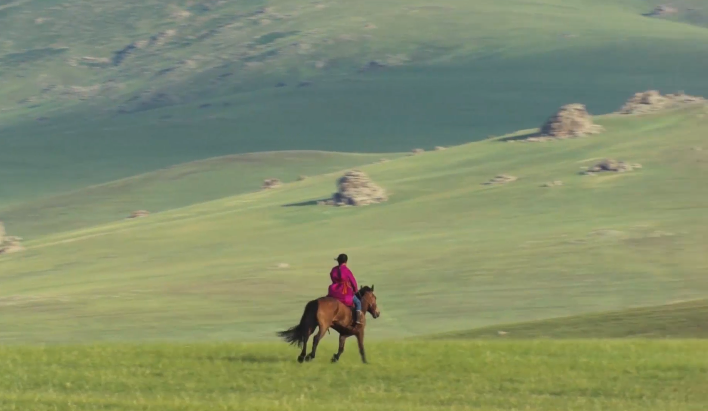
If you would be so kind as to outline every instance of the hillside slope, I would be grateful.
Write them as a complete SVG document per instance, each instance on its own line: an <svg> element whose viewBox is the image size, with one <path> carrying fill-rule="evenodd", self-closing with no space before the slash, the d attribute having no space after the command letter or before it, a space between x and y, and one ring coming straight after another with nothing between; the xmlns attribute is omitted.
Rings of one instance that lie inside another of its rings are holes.
<svg viewBox="0 0 708 411"><path fill-rule="evenodd" d="M486 328L446 334L432 337L434 339L477 339L482 338L525 339L550 338L559 339L648 338L708 338L708 299L694 301L640 308L606 313L601 313L515 324L501 324L495 327Z"/></svg>
<svg viewBox="0 0 708 411"><path fill-rule="evenodd" d="M27 239L52 233L79 229L123 219L135 210L147 210L153 213L260 190L265 178L277 178L283 182L293 182L303 177L336 171L380 161L385 156L377 154L358 154L319 152L288 152L284 151L225 156L177 165L161 170L125 179L12 206L0 208L0 216L8 229ZM398 158L401 154L386 154L385 159Z"/></svg>
<svg viewBox="0 0 708 411"><path fill-rule="evenodd" d="M461 0L323 1L309 4L291 0L205 1L32 1L0 1L0 24L4 29L0 48L0 156L0 202L18 201L122 178L187 161L228 154L269 150L309 149L354 152L407 151L414 148L456 144L538 125L550 111L567 102L584 101L595 114L613 111L633 92L650 88L707 95L708 30L704 27L641 15L656 6L644 0L507 0Z"/></svg>
<svg viewBox="0 0 708 411"><path fill-rule="evenodd" d="M626 117L613 116L597 119L608 131L594 137L547 143L505 143L500 140L489 140L364 167L374 180L390 192L389 203L361 208L335 208L310 204L329 195L338 173L319 176L280 189L226 198L132 221L122 221L92 228L43 237L26 243L27 252L0 257L0 338L4 341L34 341L272 339L275 331L296 322L306 301L326 292L328 271L337 252L348 252L360 283L375 284L384 316L371 324L370 336L377 338L423 335L477 327L700 298L708 291L706 243L708 188L704 183L708 162L703 131L708 124L704 106L650 116ZM642 170L590 177L577 174L579 169L607 157L643 164ZM481 185L499 172L518 176L518 181L500 186ZM564 186L543 189L542 183L562 179Z"/></svg>

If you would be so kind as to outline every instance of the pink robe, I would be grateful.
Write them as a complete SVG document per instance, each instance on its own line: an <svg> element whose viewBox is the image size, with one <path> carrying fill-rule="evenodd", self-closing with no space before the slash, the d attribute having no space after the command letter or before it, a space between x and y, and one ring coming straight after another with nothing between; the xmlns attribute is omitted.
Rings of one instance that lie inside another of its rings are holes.
<svg viewBox="0 0 708 411"><path fill-rule="evenodd" d="M332 297L340 301L349 307L353 306L353 296L358 290L358 285L351 271L346 265L332 267L330 274L332 283L329 287L328 292L328 297Z"/></svg>

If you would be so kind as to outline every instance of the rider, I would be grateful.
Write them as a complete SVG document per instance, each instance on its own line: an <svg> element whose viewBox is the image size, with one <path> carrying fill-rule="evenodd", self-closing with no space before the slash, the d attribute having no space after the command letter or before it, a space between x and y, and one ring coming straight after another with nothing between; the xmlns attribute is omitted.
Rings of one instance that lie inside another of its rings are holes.
<svg viewBox="0 0 708 411"><path fill-rule="evenodd" d="M360 324L363 317L361 310L361 301L356 295L358 288L357 283L351 271L347 266L348 258L347 254L341 254L335 259L339 264L331 269L330 275L332 282L328 290L328 296L335 298L349 307L353 305L356 309L355 320L356 324Z"/></svg>

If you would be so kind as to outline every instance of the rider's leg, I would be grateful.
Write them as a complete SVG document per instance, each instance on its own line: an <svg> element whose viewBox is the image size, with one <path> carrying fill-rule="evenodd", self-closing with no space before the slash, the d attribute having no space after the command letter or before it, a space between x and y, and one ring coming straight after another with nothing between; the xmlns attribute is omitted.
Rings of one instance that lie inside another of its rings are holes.
<svg viewBox="0 0 708 411"><path fill-rule="evenodd" d="M356 311L356 315L355 322L360 325L363 314L360 309L362 308L360 299L355 295L353 298L353 303L355 307Z"/></svg>

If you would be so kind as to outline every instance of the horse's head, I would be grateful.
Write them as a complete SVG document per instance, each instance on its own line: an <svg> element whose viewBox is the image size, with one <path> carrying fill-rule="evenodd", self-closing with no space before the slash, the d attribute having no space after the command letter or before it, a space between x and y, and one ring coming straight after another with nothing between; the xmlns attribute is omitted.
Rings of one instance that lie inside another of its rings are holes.
<svg viewBox="0 0 708 411"><path fill-rule="evenodd" d="M374 319L378 318L380 315L380 311L378 310L376 297L374 293L374 284L370 287L366 286L361 287L357 294L362 303L362 307L371 314Z"/></svg>

